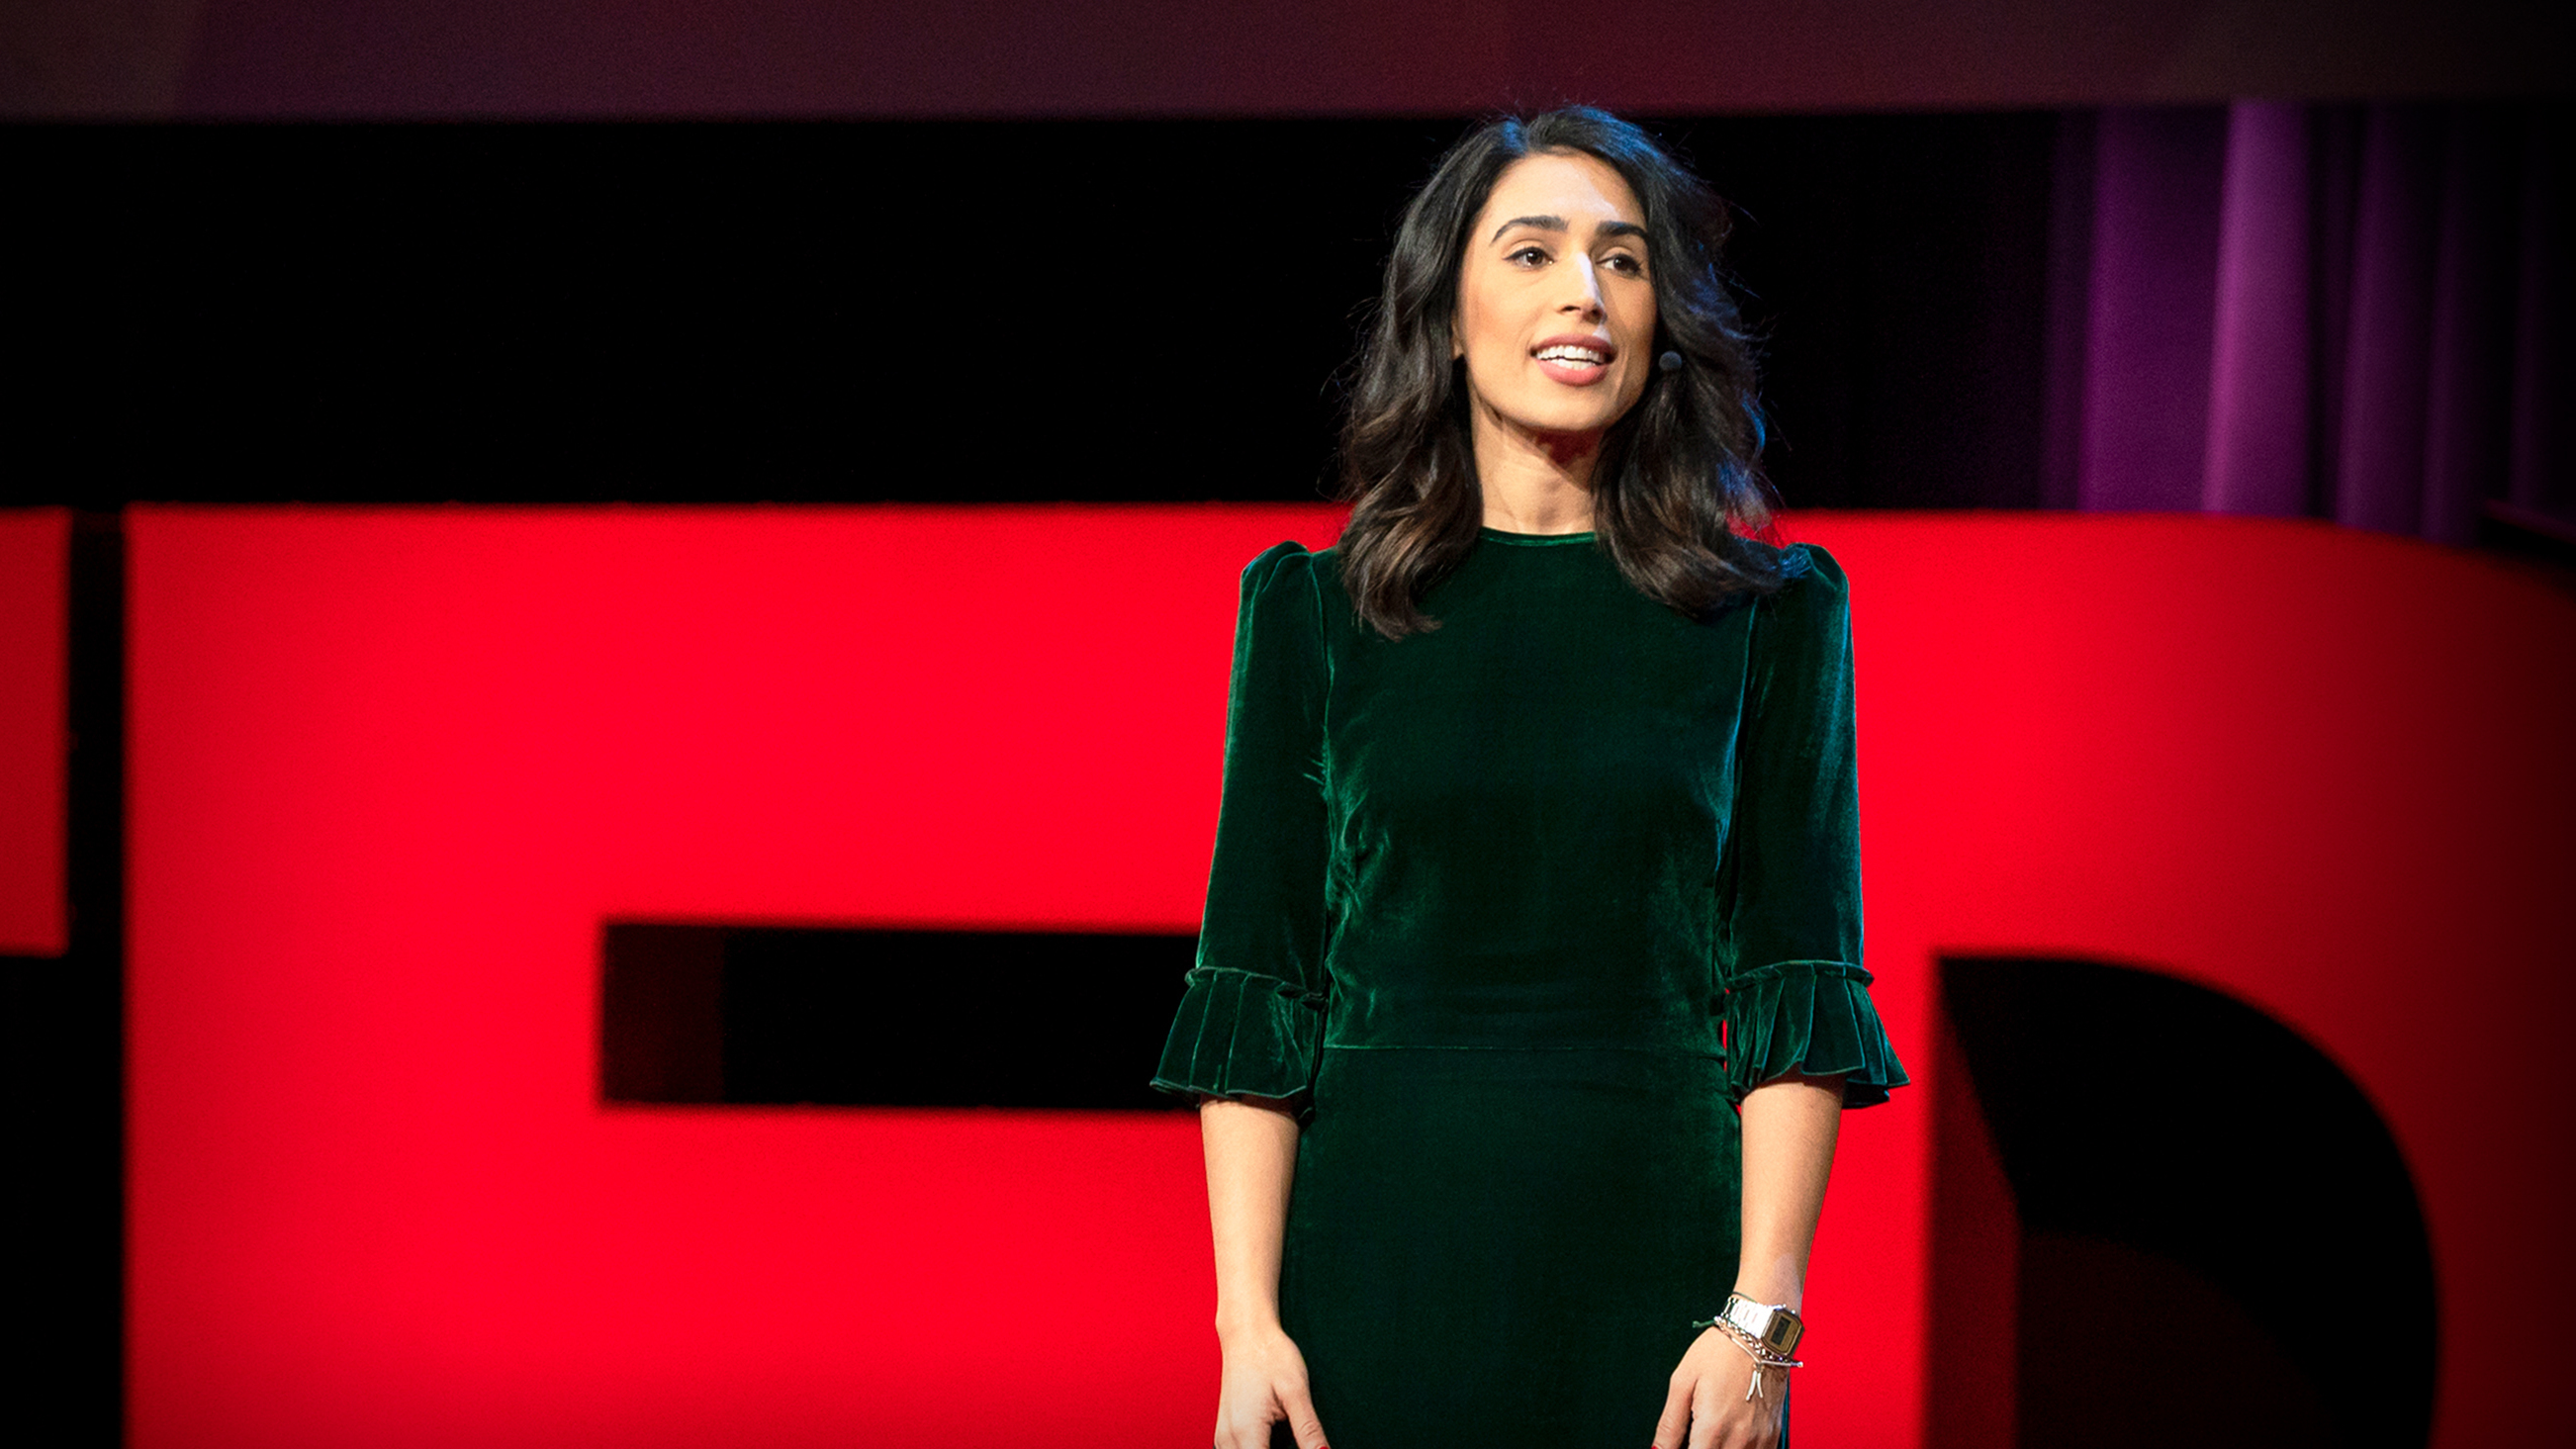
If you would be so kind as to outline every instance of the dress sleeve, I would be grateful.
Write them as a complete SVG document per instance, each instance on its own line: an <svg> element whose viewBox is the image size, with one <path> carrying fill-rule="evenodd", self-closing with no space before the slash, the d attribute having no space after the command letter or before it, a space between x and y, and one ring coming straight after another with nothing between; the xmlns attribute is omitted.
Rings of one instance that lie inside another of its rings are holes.
<svg viewBox="0 0 2576 1449"><path fill-rule="evenodd" d="M1328 986L1323 961L1328 830L1322 763L1325 674L1320 593L1309 553L1292 541L1261 553L1244 571L1234 647L1218 830L1197 953L1152 1086L1177 1095L1251 1096L1291 1102L1305 1116L1323 1033Z"/></svg>
<svg viewBox="0 0 2576 1449"><path fill-rule="evenodd" d="M1908 1080L1869 997L1870 974L1860 965L1862 928L1850 615L1846 576L1825 549L1795 544L1808 566L1786 586L1755 604L1737 768L1736 807L1720 881L1727 926L1721 964L1731 1099L1790 1072L1844 1076L1845 1107L1876 1105Z"/></svg>

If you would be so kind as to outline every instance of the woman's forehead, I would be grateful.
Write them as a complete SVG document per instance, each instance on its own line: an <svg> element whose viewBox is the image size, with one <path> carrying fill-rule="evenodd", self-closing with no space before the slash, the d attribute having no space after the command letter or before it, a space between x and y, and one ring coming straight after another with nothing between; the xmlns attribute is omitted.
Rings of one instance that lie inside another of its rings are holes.
<svg viewBox="0 0 2576 1449"><path fill-rule="evenodd" d="M1518 216L1555 216L1569 223L1617 219L1642 226L1645 219L1631 189L1617 170L1587 153L1537 153L1515 160L1497 179L1482 214L1497 222Z"/></svg>

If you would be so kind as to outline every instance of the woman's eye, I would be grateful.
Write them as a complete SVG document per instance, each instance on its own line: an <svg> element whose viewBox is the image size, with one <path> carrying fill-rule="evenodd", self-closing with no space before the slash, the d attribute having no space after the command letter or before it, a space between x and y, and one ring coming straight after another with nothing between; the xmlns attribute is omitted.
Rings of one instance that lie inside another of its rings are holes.
<svg viewBox="0 0 2576 1449"><path fill-rule="evenodd" d="M1506 255L1505 260L1513 264L1526 267L1540 265L1549 259L1543 248L1532 245L1514 250Z"/></svg>
<svg viewBox="0 0 2576 1449"><path fill-rule="evenodd" d="M1642 275L1645 269L1642 260L1629 254L1619 253L1606 258L1605 266L1630 276Z"/></svg>

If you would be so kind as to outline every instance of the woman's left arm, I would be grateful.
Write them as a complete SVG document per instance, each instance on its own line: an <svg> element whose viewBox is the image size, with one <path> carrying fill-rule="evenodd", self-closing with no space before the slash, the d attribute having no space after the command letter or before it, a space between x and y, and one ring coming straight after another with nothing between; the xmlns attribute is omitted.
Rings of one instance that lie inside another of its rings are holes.
<svg viewBox="0 0 2576 1449"><path fill-rule="evenodd" d="M1750 624L1735 806L1719 876L1727 908L1726 928L1713 955L1721 997L1729 1095L1738 1105L1742 1145L1741 1247L1735 1289L1751 1300L1803 1312L1804 1281L1843 1111L1883 1102L1906 1078L1868 996L1869 975L1862 967L1857 758L1849 585L1839 563L1820 546L1798 544L1804 568L1780 591L1759 601ZM1789 1371L1761 1370L1725 1329L1711 1327L1692 1342L1671 1379L1654 1449L1775 1449Z"/></svg>
<svg viewBox="0 0 2576 1449"><path fill-rule="evenodd" d="M1740 1107L1743 1148L1742 1237L1735 1291L1758 1303L1786 1306L1802 1314L1804 1278L1827 1184L1844 1100L1842 1077L1792 1075L1765 1083L1745 1094ZM1762 1370L1725 1330L1714 1327L1702 1331L1670 1378L1667 1404L1654 1433L1653 1449L1771 1449L1778 1441L1787 1370ZM1761 1393L1747 1397L1756 1372L1762 1372Z"/></svg>

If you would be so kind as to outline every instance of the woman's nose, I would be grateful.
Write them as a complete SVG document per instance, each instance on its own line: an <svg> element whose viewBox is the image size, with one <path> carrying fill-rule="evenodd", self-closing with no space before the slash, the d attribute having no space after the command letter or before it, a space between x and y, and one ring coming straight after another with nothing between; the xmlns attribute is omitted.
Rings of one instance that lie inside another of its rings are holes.
<svg viewBox="0 0 2576 1449"><path fill-rule="evenodd" d="M1561 269L1559 275L1568 278L1571 283L1567 295L1561 299L1560 310L1575 312L1589 319L1597 319L1603 310L1603 297L1596 270L1588 257L1577 256L1572 266Z"/></svg>

